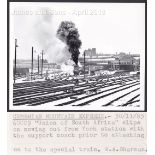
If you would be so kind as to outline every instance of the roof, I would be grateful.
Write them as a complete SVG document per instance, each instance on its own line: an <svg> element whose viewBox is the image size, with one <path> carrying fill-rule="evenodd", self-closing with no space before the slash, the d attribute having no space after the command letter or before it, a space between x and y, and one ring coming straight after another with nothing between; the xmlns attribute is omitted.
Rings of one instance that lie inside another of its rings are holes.
<svg viewBox="0 0 155 155"><path fill-rule="evenodd" d="M131 61L136 59L132 56L133 55L123 53L120 53L120 54L115 57L115 58L120 60L121 61Z"/></svg>

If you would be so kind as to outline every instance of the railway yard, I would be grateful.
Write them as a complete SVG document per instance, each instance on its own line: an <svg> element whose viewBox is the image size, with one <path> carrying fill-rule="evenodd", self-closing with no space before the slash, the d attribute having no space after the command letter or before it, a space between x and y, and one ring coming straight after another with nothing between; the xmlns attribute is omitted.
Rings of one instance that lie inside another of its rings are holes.
<svg viewBox="0 0 155 155"><path fill-rule="evenodd" d="M125 74L120 76L119 75L115 76L112 75L107 77L101 76L88 76L85 78L82 76L78 76L75 78L68 76L64 78L59 77L51 80L36 81L17 83L13 84L13 106L19 109L23 109L51 110L105 110L120 109L122 110L127 108L132 109L133 107L138 109L140 106L140 85L139 76L135 75Z"/></svg>

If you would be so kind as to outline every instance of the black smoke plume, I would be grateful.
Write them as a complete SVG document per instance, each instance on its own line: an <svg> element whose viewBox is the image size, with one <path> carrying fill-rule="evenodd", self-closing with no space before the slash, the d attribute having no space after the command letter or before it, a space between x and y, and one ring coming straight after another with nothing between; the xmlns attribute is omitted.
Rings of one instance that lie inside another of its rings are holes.
<svg viewBox="0 0 155 155"><path fill-rule="evenodd" d="M65 42L68 47L69 52L71 53L71 57L73 61L74 61L76 65L78 65L78 61L79 53L80 55L79 49L82 43L80 39L79 40L79 36L78 29L76 28L74 23L70 21L62 21L57 31L57 37L64 42Z"/></svg>

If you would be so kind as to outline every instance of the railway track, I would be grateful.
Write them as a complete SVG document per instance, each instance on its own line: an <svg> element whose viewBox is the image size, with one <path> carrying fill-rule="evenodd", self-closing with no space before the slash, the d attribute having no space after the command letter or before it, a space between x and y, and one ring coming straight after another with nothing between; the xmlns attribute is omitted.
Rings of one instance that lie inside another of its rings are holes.
<svg viewBox="0 0 155 155"><path fill-rule="evenodd" d="M68 97L74 96L75 95L79 95L83 93L83 90L85 90L89 88L90 88L91 85L89 84L85 84L87 85L77 86L74 88L74 90L78 89L79 90L71 92L64 92L64 91L72 88L70 87L63 89L61 89L61 93L59 90L60 89L55 90L51 90L50 93L48 91L46 94L42 93L42 95L47 95L45 96L41 96L37 94L30 96L27 97L27 96L22 97L13 99L14 103L14 105L22 105L31 103L31 104L35 105L42 104L44 103L53 101L61 99ZM52 93L57 91L60 92L60 94L50 94L52 91ZM99 82L98 85L100 84ZM106 85L105 87L107 87ZM79 89L77 88L79 88L81 89Z"/></svg>
<svg viewBox="0 0 155 155"><path fill-rule="evenodd" d="M81 106L88 105L90 103L100 99L111 95L116 93L120 91L122 91L129 88L140 84L136 82L132 82L134 83L131 83L125 86L118 86L114 88L111 88L100 92L96 94L93 94L79 98L71 101L56 105L57 106L62 106L71 104L75 103L76 103L77 104L75 105L71 105L74 106ZM98 94L102 94L104 95L102 95L99 97L95 97L96 95L100 95ZM80 101L83 103L79 104L78 104L75 102ZM82 101L84 100L87 99L89 100L86 101ZM91 97L91 99L88 99L89 98ZM103 93L107 93L105 94ZM92 98L93 96L93 100ZM113 92L110 92L111 91Z"/></svg>
<svg viewBox="0 0 155 155"><path fill-rule="evenodd" d="M34 94L39 95L43 94L43 93L47 94L48 92L50 93L53 91L51 90L57 91L57 92L65 89L65 88L68 89L68 85L72 85L74 84L73 81L67 82L66 81L64 82L65 81L54 83L56 82L50 82L46 81L46 83L43 82L42 81L40 85L40 83L36 82L39 84L34 86L36 87L32 86L31 88L24 87L21 89L22 88L18 89L14 89L13 92L13 98L29 95L29 97ZM45 84L43 86L42 83L43 83ZM130 79L126 79L127 81ZM83 86L81 85L80 85L81 87ZM103 78L102 80L104 80ZM55 87L55 90L54 89Z"/></svg>
<svg viewBox="0 0 155 155"><path fill-rule="evenodd" d="M96 79L101 81L100 82L94 81L91 82L93 83L85 83L75 86L74 85L74 90L73 86L69 86L75 83L72 81L68 81L54 82L50 81L36 82L32 83L34 84L26 83L22 84L22 86L18 84L14 86L13 103L14 106L24 105L31 106L35 106L47 103L51 103L55 105L55 106L62 106L69 105L78 101L82 100L87 99L90 97L94 97L94 99L89 100L82 103L78 105L72 105L75 106L83 106L88 104L101 98L107 97L103 95L101 96L103 97L97 97L95 96L106 92L108 93L108 94L105 94L108 96L127 89L136 85L139 85L139 82L135 81L138 78L134 77L127 77L122 80L122 81L131 83L125 85L120 85L120 78L111 78L108 83L107 81L105 84L105 79ZM70 99L69 101L61 103L61 100L65 99L70 97L83 95L86 90L91 88L92 87L97 89L108 88L108 89L97 93L80 97L76 99ZM127 103L121 106L127 106L136 100L133 99ZM55 104L55 100L56 101L60 99L60 104ZM117 87L112 88L110 87L115 86ZM72 90L67 92L66 90ZM110 91L113 91L109 93L108 92Z"/></svg>
<svg viewBox="0 0 155 155"><path fill-rule="evenodd" d="M141 100L136 98L140 97L140 94L139 94L135 96L129 100L124 104L121 105L122 107L130 105L136 102L139 102Z"/></svg>

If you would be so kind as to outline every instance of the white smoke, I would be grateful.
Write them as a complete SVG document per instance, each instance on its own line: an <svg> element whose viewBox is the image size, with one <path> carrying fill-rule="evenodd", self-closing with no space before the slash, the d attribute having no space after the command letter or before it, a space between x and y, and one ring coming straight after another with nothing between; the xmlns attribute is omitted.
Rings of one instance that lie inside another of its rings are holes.
<svg viewBox="0 0 155 155"><path fill-rule="evenodd" d="M78 66L81 67L83 66L81 64L78 60Z"/></svg>
<svg viewBox="0 0 155 155"><path fill-rule="evenodd" d="M37 16L36 21L33 27L33 31L34 39L37 45L40 49L40 51L43 50L45 51L45 57L47 58L48 62L56 63L58 64L62 64L66 62L71 56L71 55L68 50L68 49L65 44L56 37L56 30L54 27L53 19L51 14L48 14L49 11L50 12L49 8L40 8L41 12L46 12L47 14L39 15Z"/></svg>
<svg viewBox="0 0 155 155"><path fill-rule="evenodd" d="M74 75L74 71L73 73L74 69L74 62L70 59L61 65L61 69L62 71L71 75Z"/></svg>

